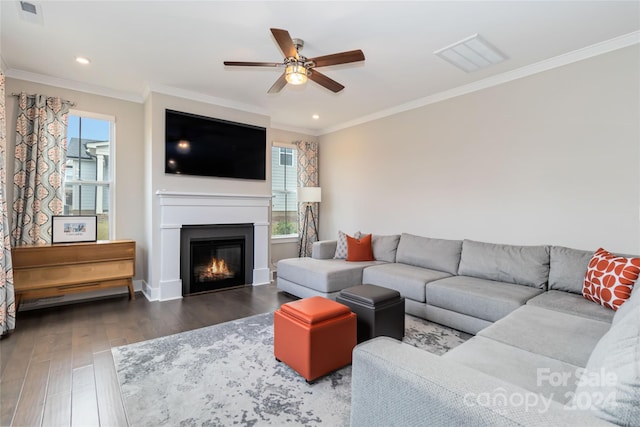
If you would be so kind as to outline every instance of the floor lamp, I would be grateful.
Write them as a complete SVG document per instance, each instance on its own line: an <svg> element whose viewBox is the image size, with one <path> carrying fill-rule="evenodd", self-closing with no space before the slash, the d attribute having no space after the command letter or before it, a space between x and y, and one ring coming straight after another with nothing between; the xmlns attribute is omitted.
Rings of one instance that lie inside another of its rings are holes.
<svg viewBox="0 0 640 427"><path fill-rule="evenodd" d="M305 203L305 208L302 231L300 240L299 257L307 256L307 248L309 236L308 237L309 216L311 219L316 238L318 238L317 222L312 208L312 204L321 202L321 187L299 187L297 194L299 203Z"/></svg>

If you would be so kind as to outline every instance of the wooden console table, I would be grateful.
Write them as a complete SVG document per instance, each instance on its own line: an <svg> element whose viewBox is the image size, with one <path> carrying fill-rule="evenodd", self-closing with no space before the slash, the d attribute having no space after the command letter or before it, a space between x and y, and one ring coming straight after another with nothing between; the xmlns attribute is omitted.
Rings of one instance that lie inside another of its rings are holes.
<svg viewBox="0 0 640 427"><path fill-rule="evenodd" d="M17 305L23 299L39 298L57 296L80 292L124 286L128 287L130 299L135 299L132 280L135 273L135 240L116 240L85 243L73 243L38 246L20 246L12 249L12 258L16 299Z"/></svg>

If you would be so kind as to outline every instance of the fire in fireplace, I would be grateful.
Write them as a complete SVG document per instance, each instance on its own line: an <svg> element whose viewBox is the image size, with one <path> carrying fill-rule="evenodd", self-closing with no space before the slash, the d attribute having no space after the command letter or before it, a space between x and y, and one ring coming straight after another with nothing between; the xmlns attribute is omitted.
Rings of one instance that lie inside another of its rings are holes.
<svg viewBox="0 0 640 427"><path fill-rule="evenodd" d="M196 282L202 282L220 280L234 277L235 273L230 270L227 265L224 259L219 259L213 258L209 266L201 266L196 268L194 272L196 276Z"/></svg>
<svg viewBox="0 0 640 427"><path fill-rule="evenodd" d="M245 284L244 269L243 263L245 250L244 239L207 239L205 240L191 240L191 269L192 285L191 293L218 289Z"/></svg>
<svg viewBox="0 0 640 427"><path fill-rule="evenodd" d="M181 276L183 283L183 295L205 292L240 286L250 283L252 279L251 274L253 266L253 242L252 227L240 225L222 226L193 226L183 227L181 241Z"/></svg>

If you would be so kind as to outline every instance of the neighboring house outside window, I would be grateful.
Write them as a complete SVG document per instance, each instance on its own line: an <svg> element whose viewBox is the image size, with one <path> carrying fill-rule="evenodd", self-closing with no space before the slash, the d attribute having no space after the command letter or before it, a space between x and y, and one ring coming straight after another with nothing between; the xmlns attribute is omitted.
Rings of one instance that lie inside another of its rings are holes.
<svg viewBox="0 0 640 427"><path fill-rule="evenodd" d="M297 236L298 232L297 180L297 151L292 145L282 144L275 144L272 148L272 236L277 237L292 237Z"/></svg>
<svg viewBox="0 0 640 427"><path fill-rule="evenodd" d="M114 235L112 214L113 196L112 192L113 184L113 149L114 122L113 118L89 113L83 113L71 110L68 120L67 146L64 182L65 198L64 215L96 215L98 220L97 230L98 240L112 239Z"/></svg>

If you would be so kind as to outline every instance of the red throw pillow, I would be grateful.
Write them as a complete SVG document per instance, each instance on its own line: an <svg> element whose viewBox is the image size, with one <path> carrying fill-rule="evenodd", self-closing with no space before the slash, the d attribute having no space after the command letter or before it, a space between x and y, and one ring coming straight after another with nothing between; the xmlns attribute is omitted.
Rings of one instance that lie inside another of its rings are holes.
<svg viewBox="0 0 640 427"><path fill-rule="evenodd" d="M368 234L358 239L347 235L347 256L346 261L371 261L375 260L372 249L372 235Z"/></svg>
<svg viewBox="0 0 640 427"><path fill-rule="evenodd" d="M631 293L632 289L640 274L640 258L628 258L614 255L600 247L594 254L589 263L582 291L583 296L588 299L611 309L616 310L628 299Z"/></svg>

